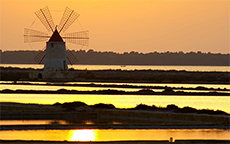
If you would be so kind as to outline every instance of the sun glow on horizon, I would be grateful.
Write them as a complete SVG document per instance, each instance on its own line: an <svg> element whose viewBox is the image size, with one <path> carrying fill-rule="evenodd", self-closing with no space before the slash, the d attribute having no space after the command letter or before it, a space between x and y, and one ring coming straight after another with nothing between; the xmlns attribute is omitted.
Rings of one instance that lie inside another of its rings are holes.
<svg viewBox="0 0 230 144"><path fill-rule="evenodd" d="M83 130L71 130L70 133L69 131L70 135L69 141L95 141L96 137L96 133L95 130L85 129L81 129Z"/></svg>

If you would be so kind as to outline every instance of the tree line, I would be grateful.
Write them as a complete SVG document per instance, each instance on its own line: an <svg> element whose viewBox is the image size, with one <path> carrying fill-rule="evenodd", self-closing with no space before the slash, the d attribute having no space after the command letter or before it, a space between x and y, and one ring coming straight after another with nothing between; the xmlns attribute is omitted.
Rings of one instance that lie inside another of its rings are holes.
<svg viewBox="0 0 230 144"><path fill-rule="evenodd" d="M186 65L209 66L229 66L230 62L230 54L212 53L203 53L199 51L197 52L189 52L185 53L181 51L179 52L155 52L143 53L131 51L131 52L118 53L109 51L103 51L105 52L90 50L87 51L83 50L79 50L75 51L75 50L69 51L79 60L74 63L75 64L100 65ZM41 51L28 51L30 50L24 51L4 51L0 50L0 57L1 59L0 64L34 64L38 63L33 58Z"/></svg>

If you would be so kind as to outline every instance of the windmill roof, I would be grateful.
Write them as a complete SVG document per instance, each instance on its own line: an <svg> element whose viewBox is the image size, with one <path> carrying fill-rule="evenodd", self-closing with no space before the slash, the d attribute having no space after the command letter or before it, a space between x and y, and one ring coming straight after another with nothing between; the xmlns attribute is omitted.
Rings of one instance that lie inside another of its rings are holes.
<svg viewBox="0 0 230 144"><path fill-rule="evenodd" d="M60 35L56 29L53 34L49 40L49 42L53 41L58 42L63 42L63 40L61 36Z"/></svg>

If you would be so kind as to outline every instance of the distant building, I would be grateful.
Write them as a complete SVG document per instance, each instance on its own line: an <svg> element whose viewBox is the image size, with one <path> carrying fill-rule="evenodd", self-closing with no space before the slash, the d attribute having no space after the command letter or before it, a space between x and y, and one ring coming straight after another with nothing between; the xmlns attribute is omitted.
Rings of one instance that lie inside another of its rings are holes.
<svg viewBox="0 0 230 144"><path fill-rule="evenodd" d="M65 43L59 34L57 30L55 30L53 34L49 40L46 44L46 55L44 65L44 71L63 71L68 70L66 51L66 48Z"/></svg>
<svg viewBox="0 0 230 144"><path fill-rule="evenodd" d="M65 43L62 38L59 34L57 30L55 30L53 34L49 40L46 44L46 48L45 52L46 52L44 64L44 69L43 71L39 71L31 72L30 74L30 78L32 79L36 79L60 81L63 80L63 81L68 80L72 77L71 76L69 72L68 74L68 64L66 52L66 48Z"/></svg>

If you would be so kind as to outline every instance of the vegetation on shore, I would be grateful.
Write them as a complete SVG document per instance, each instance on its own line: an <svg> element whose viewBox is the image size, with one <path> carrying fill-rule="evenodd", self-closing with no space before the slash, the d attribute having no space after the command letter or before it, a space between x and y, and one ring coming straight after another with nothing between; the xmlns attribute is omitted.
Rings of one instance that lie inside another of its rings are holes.
<svg viewBox="0 0 230 144"><path fill-rule="evenodd" d="M211 53L203 53L199 51L197 52L189 52L185 53L181 51L179 52L157 52L141 53L132 51L123 53L95 51L91 49L87 51L83 50L73 51L70 52L79 59L78 64L89 65L190 65L213 66L229 66L229 54ZM1 63L6 64L34 64L38 63L33 60L36 55L42 51L5 51L3 52L0 50Z"/></svg>
<svg viewBox="0 0 230 144"><path fill-rule="evenodd" d="M133 108L126 108L122 110L135 110L152 111L170 112L179 113L191 113L202 114L219 115L230 115L224 111L218 110L202 109L201 110L197 109L188 106L182 107L184 108L179 108L179 107L173 104L168 105L165 107L158 107L154 105L150 106L145 104L140 103L142 104L135 105L137 106ZM75 101L76 102L72 102L58 103L58 102L52 105L54 106L58 106L63 108L67 110L74 110L78 107L83 106L88 106L88 105L83 102ZM99 103L98 104L90 105L89 106L89 107L103 109L118 109L113 104L109 104Z"/></svg>
<svg viewBox="0 0 230 144"><path fill-rule="evenodd" d="M187 128L214 128L221 129L228 128L230 119L229 114L223 111L219 110L201 109L201 110L186 106L182 108L172 104L165 107L158 107L154 105L150 106L143 104L139 104L133 108L120 109L111 104L100 103L92 105L88 105L83 102L76 101L74 102L56 103L52 105L31 104L15 103L0 102L1 112L1 120L53 120L53 122L48 125L36 125L16 126L10 125L0 127L5 130L12 129L29 129L33 128L40 129L59 129L82 128L97 128L101 129L120 128L161 128ZM62 124L57 121L62 120L67 121L67 124Z"/></svg>
<svg viewBox="0 0 230 144"><path fill-rule="evenodd" d="M0 102L0 106L3 111L9 110L10 111L39 111L39 107L40 108L42 112L42 108L45 108L45 111L66 111L64 112L73 111L77 111L82 108L86 110L90 110L87 107L95 109L122 110L131 110L133 111L138 110L147 111L164 112L183 113L205 114L216 115L230 115L230 114L220 110L202 109L198 109L187 106L181 108L176 105L172 104L170 104L165 107L150 105L143 104L141 103L132 108L117 108L112 104L99 103L92 105L87 105L86 103L79 101L75 101L73 102L67 102L61 103L57 102L53 104L49 105L39 104L32 103L34 104L26 103L4 102ZM16 106L17 108L15 109L11 109Z"/></svg>
<svg viewBox="0 0 230 144"><path fill-rule="evenodd" d="M51 90L19 90L21 89L16 90L4 89L0 91L0 93L16 93L35 94L100 94L121 95L193 95L211 96L230 96L230 93L214 92L189 92L179 91L175 91L171 88L170 87L166 87L162 92L154 92L153 90L149 89L144 89L137 91L130 91L114 90L109 89L105 90L99 90L85 91L71 90L61 89L53 91Z"/></svg>

